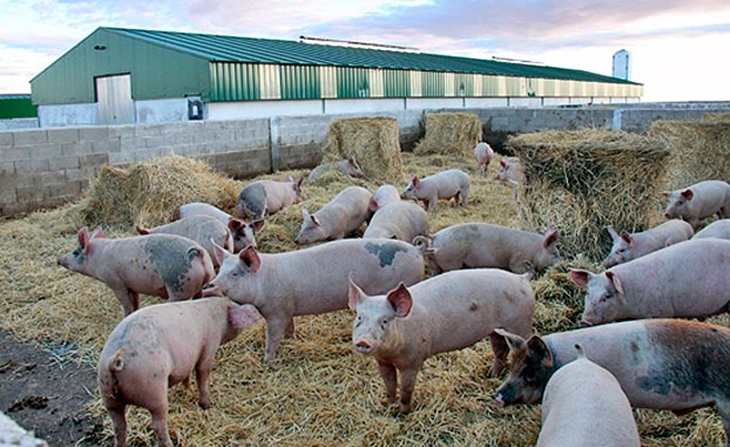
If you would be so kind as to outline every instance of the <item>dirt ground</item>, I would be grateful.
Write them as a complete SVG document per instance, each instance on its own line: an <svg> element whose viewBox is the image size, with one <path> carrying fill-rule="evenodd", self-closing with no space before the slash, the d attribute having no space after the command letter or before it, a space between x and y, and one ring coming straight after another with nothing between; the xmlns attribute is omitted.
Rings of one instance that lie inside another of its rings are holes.
<svg viewBox="0 0 730 447"><path fill-rule="evenodd" d="M46 441L50 447L65 446L97 446L101 444L98 434L101 429L101 421L92 419L85 410L85 404L93 399L92 394L96 385L95 373L90 366L80 365L63 359L63 351L69 348L65 346L47 349L30 344L17 342L6 332L0 330L0 410L26 430L34 432L35 436Z"/></svg>

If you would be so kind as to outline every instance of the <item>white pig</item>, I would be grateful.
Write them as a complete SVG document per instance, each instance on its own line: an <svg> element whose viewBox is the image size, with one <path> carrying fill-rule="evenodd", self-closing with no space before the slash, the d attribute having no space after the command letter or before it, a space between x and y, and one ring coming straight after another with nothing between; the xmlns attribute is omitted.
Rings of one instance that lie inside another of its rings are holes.
<svg viewBox="0 0 730 447"><path fill-rule="evenodd" d="M527 339L505 331L496 330L505 337L511 352L512 365L509 377L497 390L494 397L500 406L539 403L547 383L557 370L576 358L575 344L580 344L590 355L591 360L614 375L633 407L672 411L681 414L706 406L715 406L721 417L726 435L726 447L730 447L727 437L730 433L730 387L728 383L727 366L730 362L730 328L723 326L677 319L647 319L615 323L551 334L543 337L533 336ZM599 441L588 444L598 446Z"/></svg>
<svg viewBox="0 0 730 447"><path fill-rule="evenodd" d="M493 149L485 142L481 142L476 145L474 149L474 153L480 172L481 176L484 177L485 175L494 153Z"/></svg>
<svg viewBox="0 0 730 447"><path fill-rule="evenodd" d="M299 250L274 254L259 253L253 246L243 250L236 256L217 246L215 250L221 264L218 275L204 290L205 296L223 294L242 304L253 304L266 320L266 351L264 360L269 361L274 358L283 335L294 335L294 316L326 313L346 308L348 295L347 276L352 272L354 280L358 281L368 293L383 293L402 281L409 286L423 279L424 271L423 257L417 248L404 242L386 239L343 239Z"/></svg>
<svg viewBox="0 0 730 447"><path fill-rule="evenodd" d="M694 240L705 238L711 238L730 239L730 219L720 219L711 223L696 233L692 238Z"/></svg>
<svg viewBox="0 0 730 447"><path fill-rule="evenodd" d="M519 185L523 183L524 175L524 168L518 157L502 157L500 161L497 174L494 179L500 182L511 185L513 190L513 196L515 200L519 200Z"/></svg>
<svg viewBox="0 0 730 447"><path fill-rule="evenodd" d="M138 309L140 304L140 293L165 298L173 301L185 300L200 296L203 285L210 281L215 275L212 259L206 250L196 242L181 236L165 234L155 234L116 239L107 239L100 226L90 236L87 228L83 226L78 233L78 245L71 253L57 257L57 263L68 269L97 279L105 283L112 289L127 316Z"/></svg>
<svg viewBox="0 0 730 447"><path fill-rule="evenodd" d="M318 211L310 215L306 207L302 207L303 221L299 233L293 241L298 245L305 245L321 241L341 239L358 228L372 216L369 206L372 195L367 189L357 186L350 186L341 191L329 202Z"/></svg>
<svg viewBox="0 0 730 447"><path fill-rule="evenodd" d="M417 375L425 360L433 355L470 346L489 336L495 359L490 372L491 377L498 376L507 361L508 347L502 337L494 333L496 328L510 326L516 333L531 334L535 302L532 288L526 275L522 276L497 269L476 269L467 271L455 271L431 278L409 287L402 283L384 295L368 296L351 278L349 288L349 307L357 312L354 324L352 340L356 351L375 358L385 384L388 403L395 403L398 378L400 372L400 411L408 412L412 411L412 395Z"/></svg>
<svg viewBox="0 0 730 447"><path fill-rule="evenodd" d="M194 215L163 225L147 229L137 225L136 230L140 235L155 234L174 234L191 239L201 245L213 257L213 242L233 252L233 238L230 230L227 225L213 217L205 215ZM214 259L213 260L214 267L218 267Z"/></svg>
<svg viewBox="0 0 730 447"><path fill-rule="evenodd" d="M369 207L370 211L374 213L380 208L390 203L394 203L401 202L400 194L395 186L388 184L379 186L378 188L371 198Z"/></svg>
<svg viewBox="0 0 730 447"><path fill-rule="evenodd" d="M415 238L414 243L422 249L427 258L431 276L447 271L465 268L492 267L506 269L515 273L538 272L559 262L561 258L556 247L558 232L551 228L542 235L530 232L497 225L482 223L464 223L446 227L432 236L430 242L425 238Z"/></svg>
<svg viewBox="0 0 730 447"><path fill-rule="evenodd" d="M307 177L308 182L313 180L325 173L327 170L334 169L343 174L353 177L360 178L364 178L365 174L354 156L351 156L347 159L341 160L331 163L324 163L317 166L311 171Z"/></svg>
<svg viewBox="0 0 730 447"><path fill-rule="evenodd" d="M389 203L379 209L375 212L363 234L362 238L390 238L412 243L416 236L427 236L429 231L428 214L422 207L414 203L402 201L399 198L397 202Z"/></svg>
<svg viewBox="0 0 730 447"><path fill-rule="evenodd" d="M640 447L640 439L629 401L617 380L610 372L588 359L580 345L576 343L577 358L558 369L547 382L542 401L542 426L537 443L537 447L581 447L596 444L606 447Z"/></svg>
<svg viewBox="0 0 730 447"><path fill-rule="evenodd" d="M623 231L619 234L611 225L607 229L612 238L613 242L609 255L603 260L602 265L606 268L631 260L676 243L687 240L692 237L694 230L690 224L680 219L672 219L643 232L630 233Z"/></svg>
<svg viewBox="0 0 730 447"><path fill-rule="evenodd" d="M666 219L679 218L691 224L694 229L698 228L700 220L716 215L721 218L730 218L730 184L720 180L710 180L697 183L685 188L671 191L663 191L662 193L668 200L668 205L665 214Z"/></svg>
<svg viewBox="0 0 730 447"><path fill-rule="evenodd" d="M231 233L233 240L233 252L237 253L245 247L249 245L256 245L255 235L263 229L265 223L264 219L248 222L238 219L214 206L203 202L194 202L182 205L175 210L171 220L174 221L193 216L204 215L214 217L226 225Z"/></svg>
<svg viewBox="0 0 730 447"><path fill-rule="evenodd" d="M257 220L264 219L266 215L270 215L275 213L286 207L300 202L303 198L301 188L304 177L302 177L296 182L290 175L286 181L259 180L248 184L240 192L236 203L235 212L236 217L243 219Z"/></svg>
<svg viewBox="0 0 730 447"><path fill-rule="evenodd" d="M455 207L458 203L463 208L467 207L470 180L468 174L458 169L451 169L434 174L421 179L417 176L411 174L409 183L401 194L401 199L418 200L422 201L426 210L430 212L434 212L438 198L439 199L449 200L453 198Z"/></svg>
<svg viewBox="0 0 730 447"><path fill-rule="evenodd" d="M191 372L195 370L198 389L198 403L203 408L209 408L208 381L218 347L233 339L246 327L259 320L261 316L251 305L240 306L226 298L217 297L192 301L151 305L124 318L111 333L100 355L97 367L97 378L100 392L104 404L113 424L116 447L126 447L127 431L125 409L128 404L149 409L152 419L152 426L160 446L172 447L167 424L169 387L181 382L188 386Z"/></svg>
<svg viewBox="0 0 730 447"><path fill-rule="evenodd" d="M599 274L579 269L571 269L570 276L574 284L586 289L585 306L581 324L593 325L629 319L667 317L686 318L702 318L729 311L730 297L730 241L718 239L701 239L682 242L616 266Z"/></svg>

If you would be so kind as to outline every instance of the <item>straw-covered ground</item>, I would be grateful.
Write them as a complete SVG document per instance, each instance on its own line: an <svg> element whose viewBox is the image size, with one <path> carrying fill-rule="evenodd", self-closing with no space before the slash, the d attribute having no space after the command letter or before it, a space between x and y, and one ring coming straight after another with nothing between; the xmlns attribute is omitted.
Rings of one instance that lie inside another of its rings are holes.
<svg viewBox="0 0 730 447"><path fill-rule="evenodd" d="M344 310L327 315L298 317L296 338L283 340L278 357L269 364L263 364L264 322L256 323L218 351L211 381L212 409L199 409L194 390L176 386L171 390L169 424L174 442L181 446L436 446L463 446L472 445L521 446L535 444L540 427L540 406L498 407L490 397L504 378L486 378L493 359L487 340L462 350L429 358L418 377L414 396L415 410L407 415L399 415L395 406L384 406L379 402L385 391L373 359L355 353L350 343L353 311ZM0 252L4 256L0 277L0 325L17 339L43 346L68 346L58 357L93 369L107 336L123 316L120 305L109 288L100 282L56 266L56 257L75 248L78 227L100 223L109 237L133 236L134 223L159 224L174 208L170 195L193 189L201 201L210 192L189 187L206 182L218 185L212 195L224 190L237 192L242 184L217 175L195 163L179 159L157 161L190 166L158 182L154 176L140 176L144 188L159 188L150 196L124 193L122 185L102 191L107 195L122 194L144 202L137 216L125 215L131 206L117 198L116 207L104 208L107 216L92 209L101 185L87 199L57 210L41 212L0 224ZM403 170L424 176L448 168L460 168L472 174L468 209L453 208L440 201L431 221L432 232L459 222L480 221L521 228L518 209L510 188L493 181L498 163L493 162L486 178L480 178L473 160L447 156L402 154ZM721 423L714 410L705 409L680 417L668 412L634 410L644 446L677 446L720 445L724 439ZM538 302L534 330L542 334L574 327L581 310L581 293L567 281L567 266L598 267L580 254L532 280ZM271 217L257 240L261 251L272 252L297 249L292 242L301 222L300 206L292 206ZM304 187L308 209L317 210L347 184L357 183L375 191L377 184L335 176ZM133 446L155 445L147 410L128 409L129 439ZM111 445L112 429L96 390L92 390L87 412L105 421L97 442ZM278 179L303 176L307 171L290 171L262 177ZM147 296L142 305L158 304L158 299ZM725 316L717 319L722 324L728 324ZM154 211L148 201L159 204ZM405 187L405 177L397 188Z"/></svg>

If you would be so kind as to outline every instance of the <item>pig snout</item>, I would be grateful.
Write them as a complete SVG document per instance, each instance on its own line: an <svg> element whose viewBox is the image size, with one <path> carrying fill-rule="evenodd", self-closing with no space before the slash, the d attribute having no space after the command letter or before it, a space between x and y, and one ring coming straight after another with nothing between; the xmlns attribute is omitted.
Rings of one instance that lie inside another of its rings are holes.
<svg viewBox="0 0 730 447"><path fill-rule="evenodd" d="M671 217L669 213L665 213L664 216L666 219L670 219Z"/></svg>
<svg viewBox="0 0 730 447"><path fill-rule="evenodd" d="M369 342L366 340L361 339L357 341L354 344L356 351L362 354L367 354L371 353L373 349L373 345Z"/></svg>
<svg viewBox="0 0 730 447"><path fill-rule="evenodd" d="M578 322L579 327L588 327L593 326L593 323L584 318Z"/></svg>
<svg viewBox="0 0 730 447"><path fill-rule="evenodd" d="M499 407L504 408L505 406L504 398L503 397L501 393L496 393L498 394L493 395L493 397L496 402L499 406Z"/></svg>
<svg viewBox="0 0 730 447"><path fill-rule="evenodd" d="M220 290L218 286L212 283L206 283L202 288L202 293L203 297L216 296L221 296L223 295Z"/></svg>

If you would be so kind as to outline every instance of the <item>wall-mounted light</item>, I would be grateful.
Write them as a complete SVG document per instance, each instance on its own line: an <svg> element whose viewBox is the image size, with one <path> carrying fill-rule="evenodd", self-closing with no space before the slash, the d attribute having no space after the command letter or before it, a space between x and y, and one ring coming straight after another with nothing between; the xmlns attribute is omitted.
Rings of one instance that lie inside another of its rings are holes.
<svg viewBox="0 0 730 447"><path fill-rule="evenodd" d="M103 51L107 49L108 48L104 45L95 45L93 48L94 50L99 51Z"/></svg>

